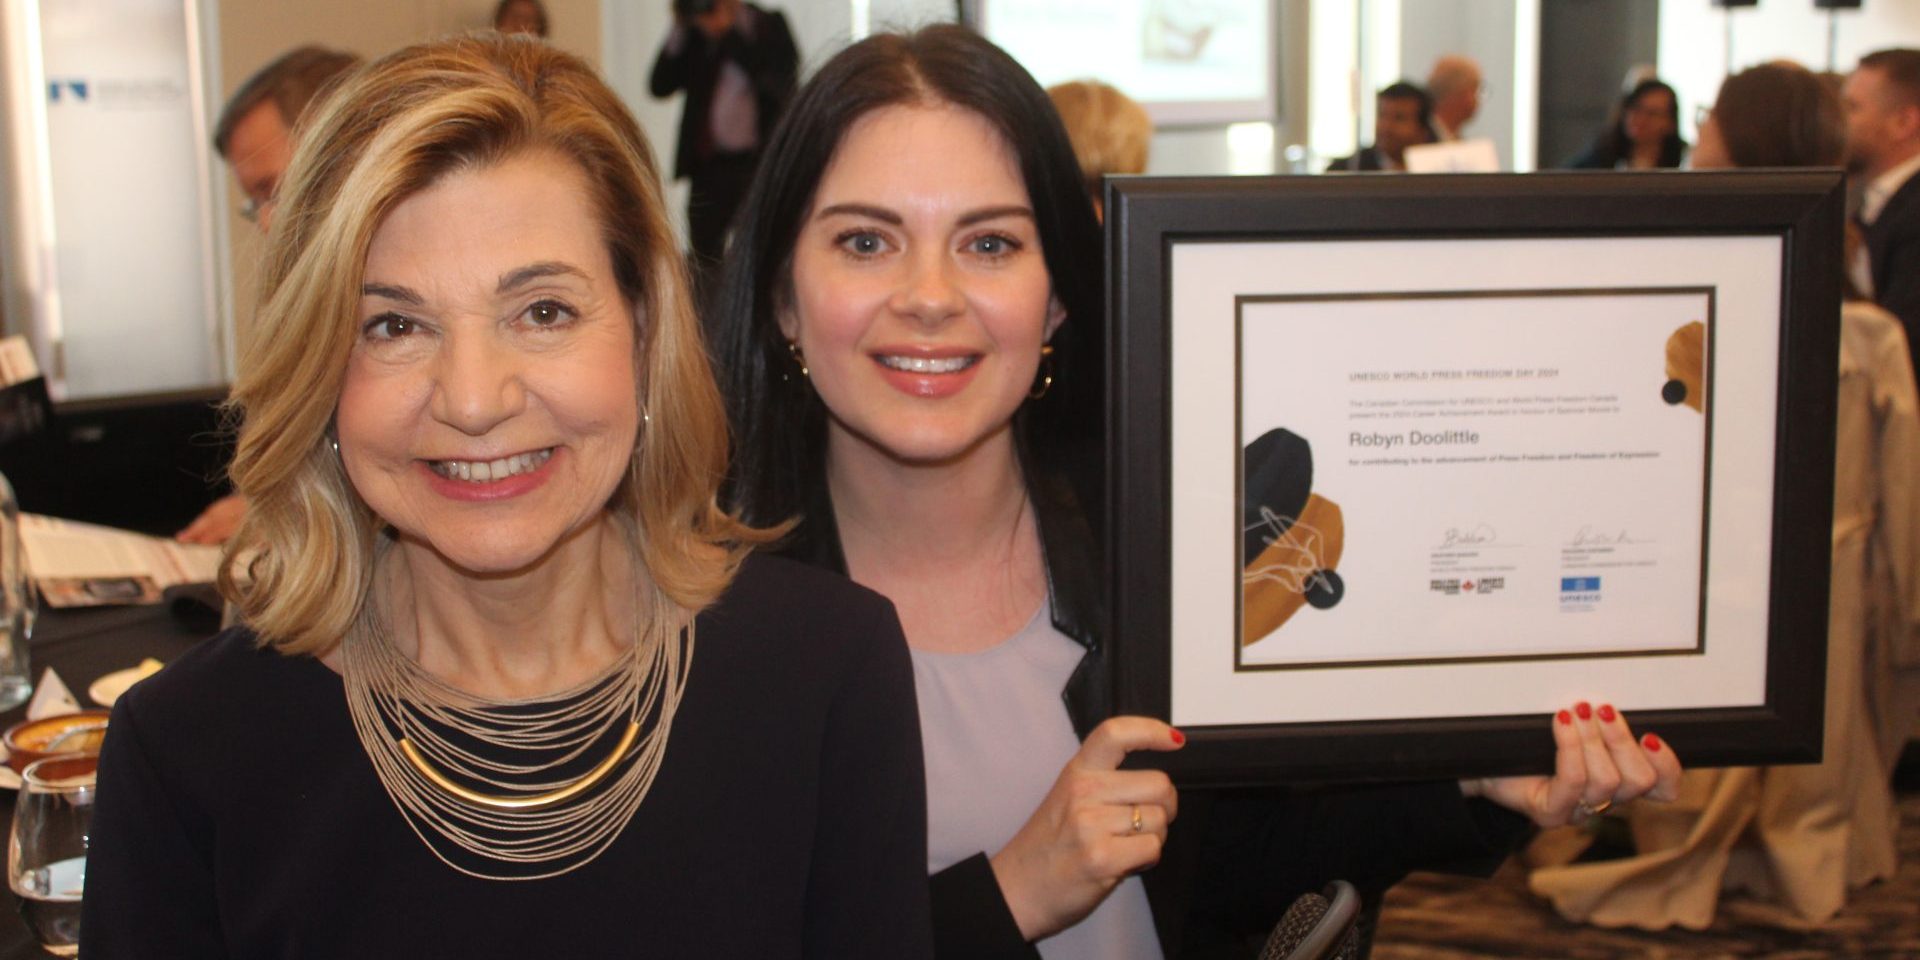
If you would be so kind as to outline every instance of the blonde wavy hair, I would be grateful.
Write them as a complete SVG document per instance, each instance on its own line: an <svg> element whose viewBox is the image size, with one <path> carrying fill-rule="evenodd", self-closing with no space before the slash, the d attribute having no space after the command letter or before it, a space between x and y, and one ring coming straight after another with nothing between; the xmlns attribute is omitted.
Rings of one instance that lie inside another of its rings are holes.
<svg viewBox="0 0 1920 960"><path fill-rule="evenodd" d="M330 429L352 345L367 252L379 223L397 204L452 172L488 166L530 150L551 151L576 163L585 175L621 292L635 308L639 402L650 417L610 508L628 522L651 585L652 616L691 615L713 601L729 584L746 550L776 534L746 526L716 504L727 466L727 421L699 332L686 271L664 212L657 168L642 132L617 98L584 62L532 38L478 34L407 48L356 70L302 124L293 161L278 198L256 317L241 331L239 373L228 404L239 431L231 479L250 504L245 522L228 546L220 586L264 643L290 654L322 654L352 630L371 593L382 525L354 490L330 441Z"/></svg>
<svg viewBox="0 0 1920 960"><path fill-rule="evenodd" d="M1150 118L1143 107L1116 88L1093 79L1062 83L1046 89L1067 131L1089 195L1098 203L1102 193L1102 177L1107 174L1137 174L1145 171L1153 128Z"/></svg>

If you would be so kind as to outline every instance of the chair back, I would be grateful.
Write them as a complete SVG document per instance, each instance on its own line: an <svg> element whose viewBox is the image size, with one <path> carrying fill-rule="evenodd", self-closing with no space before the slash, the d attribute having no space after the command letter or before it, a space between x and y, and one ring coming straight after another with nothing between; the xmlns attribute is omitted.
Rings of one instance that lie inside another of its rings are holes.
<svg viewBox="0 0 1920 960"><path fill-rule="evenodd" d="M1260 955L1260 960L1355 960L1359 955L1359 934L1357 928L1360 915L1360 899L1354 887L1346 881L1335 880L1326 887L1324 895L1315 893L1304 894L1291 905L1274 929Z"/></svg>

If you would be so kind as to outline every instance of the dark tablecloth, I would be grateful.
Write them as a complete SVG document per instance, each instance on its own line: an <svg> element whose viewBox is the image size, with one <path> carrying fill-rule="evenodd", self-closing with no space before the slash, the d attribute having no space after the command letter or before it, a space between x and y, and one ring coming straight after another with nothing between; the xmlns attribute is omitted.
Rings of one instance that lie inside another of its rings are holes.
<svg viewBox="0 0 1920 960"><path fill-rule="evenodd" d="M216 632L218 617L212 610L186 602L150 606L77 610L42 610L31 640L31 664L36 685L43 670L51 666L85 709L97 706L85 692L94 680L110 672L130 667L150 656L166 663ZM8 890L0 907L0 960L43 960L48 956L31 938L18 913L18 901ZM0 729L25 717L25 704L0 713ZM14 794L0 789L0 807L4 807L5 823L10 824Z"/></svg>

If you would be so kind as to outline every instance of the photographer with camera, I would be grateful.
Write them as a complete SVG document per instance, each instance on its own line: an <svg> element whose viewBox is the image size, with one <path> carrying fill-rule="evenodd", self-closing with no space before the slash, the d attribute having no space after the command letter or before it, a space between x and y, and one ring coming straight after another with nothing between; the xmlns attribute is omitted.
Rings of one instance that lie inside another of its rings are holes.
<svg viewBox="0 0 1920 960"><path fill-rule="evenodd" d="M692 261L698 276L704 276L718 263L731 217L751 182L760 153L796 87L798 54L784 15L738 0L672 0L675 23L654 64L649 87L654 96L664 98L683 90L688 94L681 119L674 175L690 179L688 215Z"/></svg>

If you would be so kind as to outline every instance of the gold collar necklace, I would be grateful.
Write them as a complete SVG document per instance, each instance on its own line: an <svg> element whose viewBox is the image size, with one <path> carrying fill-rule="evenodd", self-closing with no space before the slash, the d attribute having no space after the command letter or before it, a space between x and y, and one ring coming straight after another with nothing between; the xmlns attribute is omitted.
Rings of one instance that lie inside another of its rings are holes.
<svg viewBox="0 0 1920 960"><path fill-rule="evenodd" d="M677 629L659 615L638 629L632 652L598 676L553 697L536 700L492 699L463 692L430 675L396 648L373 599L342 644L342 673L351 721L383 787L413 831L440 860L461 873L485 879L526 880L558 876L590 863L612 843L643 802L659 769L690 666L694 633L692 621ZM617 728L622 732L608 754L583 774L562 778L561 768L578 768L589 750L607 740ZM654 610L674 609L661 598Z"/></svg>

